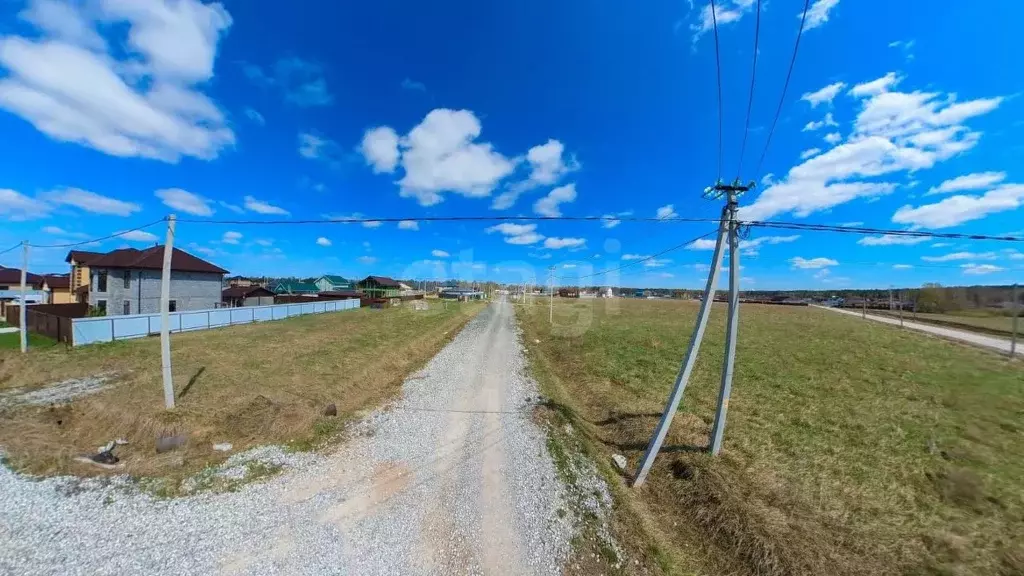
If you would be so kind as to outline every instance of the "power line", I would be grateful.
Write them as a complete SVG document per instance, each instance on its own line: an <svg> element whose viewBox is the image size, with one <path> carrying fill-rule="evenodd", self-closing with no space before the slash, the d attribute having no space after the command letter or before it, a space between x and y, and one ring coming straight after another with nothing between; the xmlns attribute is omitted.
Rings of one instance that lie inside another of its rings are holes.
<svg viewBox="0 0 1024 576"><path fill-rule="evenodd" d="M738 165L736 176L736 180L739 180L742 169L745 151L745 147L748 139L752 105L754 96L759 40L759 33L761 14L761 0L757 0L756 12L755 31L753 54L753 61L747 111L744 134L741 147L740 158Z"/></svg>
<svg viewBox="0 0 1024 576"><path fill-rule="evenodd" d="M0 254L1 255L5 254L14 250L22 246L22 242L19 242L12 246L12 247L2 251Z"/></svg>
<svg viewBox="0 0 1024 576"><path fill-rule="evenodd" d="M947 233L909 230L894 230L864 227L839 226L831 225L788 222L754 221L741 221L742 225L765 228L795 230L818 231L860 234L877 234L891 236L928 238L943 239L1004 241L1011 242L1024 242L1024 237L983 235L983 234Z"/></svg>
<svg viewBox="0 0 1024 576"><path fill-rule="evenodd" d="M37 248L64 248L84 245L102 241L122 236L134 232L139 231L157 224L166 221L166 217L161 219L148 223L138 227L97 238L71 243L43 245L30 244L30 247Z"/></svg>
<svg viewBox="0 0 1024 576"><path fill-rule="evenodd" d="M711 0L711 4L715 45L717 87L718 107L718 179L721 180L723 157L723 104L721 78L721 73L719 47L719 38L717 24L717 19L715 1Z"/></svg>
<svg viewBox="0 0 1024 576"><path fill-rule="evenodd" d="M580 280L614 272L652 260L666 254L685 247L701 239L717 233L718 229L715 229L696 237L652 255L631 261L616 268L581 276L560 276L558 280Z"/></svg>
<svg viewBox="0 0 1024 576"><path fill-rule="evenodd" d="M394 223L406 221L421 222L465 222L469 221L512 222L576 221L585 222L589 221L606 222L612 221L619 222L718 222L720 218L696 218L682 217L660 218L656 217L598 216L461 216L426 217L372 217L293 220L223 220L177 219L178 223L237 225L292 225L315 224L332 224L336 225L376 223Z"/></svg>
<svg viewBox="0 0 1024 576"><path fill-rule="evenodd" d="M779 104L768 135L764 150L762 152L755 174L759 174L761 169L780 115L791 78L804 28L810 0L805 0L805 5L803 11L799 31L795 43L794 48Z"/></svg>

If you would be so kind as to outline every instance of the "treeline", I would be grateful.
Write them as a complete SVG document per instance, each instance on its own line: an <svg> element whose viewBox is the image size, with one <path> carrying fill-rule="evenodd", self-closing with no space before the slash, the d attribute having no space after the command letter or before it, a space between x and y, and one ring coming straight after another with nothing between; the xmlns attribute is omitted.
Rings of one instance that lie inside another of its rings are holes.
<svg viewBox="0 0 1024 576"><path fill-rule="evenodd" d="M905 307L914 306L918 312L945 312L975 309L1001 309L1009 311L1013 308L1013 286L945 286L935 283L929 283L917 288L868 289L806 290L774 291L742 291L743 297L763 299L794 298L820 300L839 298L846 300L866 300L870 302L889 301L890 293L894 302L903 302ZM1020 289L1017 296L1018 304L1024 306L1024 289Z"/></svg>

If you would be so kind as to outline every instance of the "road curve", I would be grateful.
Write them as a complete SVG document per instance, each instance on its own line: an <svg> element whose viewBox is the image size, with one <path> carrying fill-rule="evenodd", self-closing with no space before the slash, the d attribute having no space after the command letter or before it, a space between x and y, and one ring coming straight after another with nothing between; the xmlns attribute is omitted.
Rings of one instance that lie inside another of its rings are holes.
<svg viewBox="0 0 1024 576"><path fill-rule="evenodd" d="M969 344L998 351L1004 354L1009 354L1011 346L1011 341L966 331L903 320L903 327L963 342ZM896 318L868 314L863 318L892 325L900 326L901 322ZM830 307L814 306L814 307L861 318L861 312ZM1014 353L1018 356L1024 356L1024 343L1019 342Z"/></svg>

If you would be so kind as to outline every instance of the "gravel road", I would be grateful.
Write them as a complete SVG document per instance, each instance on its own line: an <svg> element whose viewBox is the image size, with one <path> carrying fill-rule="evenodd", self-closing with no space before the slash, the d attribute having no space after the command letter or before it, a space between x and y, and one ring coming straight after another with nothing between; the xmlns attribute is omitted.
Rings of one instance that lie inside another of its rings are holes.
<svg viewBox="0 0 1024 576"><path fill-rule="evenodd" d="M524 361L510 304L495 303L479 315L419 373L406 380L401 400L354 425L355 436L331 454L286 456L273 449L260 449L292 465L285 472L267 481L245 486L239 492L160 500L138 492L128 480L25 479L0 466L0 574L32 574L560 574L578 524L545 446L545 435L532 420L530 399L537 395L536 385L524 373Z"/></svg>
<svg viewBox="0 0 1024 576"><path fill-rule="evenodd" d="M1012 345L1009 340L979 334L967 331L937 326L904 320L902 327L932 334L1009 354ZM898 326L900 325L900 319L870 314L865 315L866 319ZM840 313L858 317L862 317L862 313L854 311L821 306L816 307ZM1015 355L1024 356L1024 345L1018 345L1015 351Z"/></svg>

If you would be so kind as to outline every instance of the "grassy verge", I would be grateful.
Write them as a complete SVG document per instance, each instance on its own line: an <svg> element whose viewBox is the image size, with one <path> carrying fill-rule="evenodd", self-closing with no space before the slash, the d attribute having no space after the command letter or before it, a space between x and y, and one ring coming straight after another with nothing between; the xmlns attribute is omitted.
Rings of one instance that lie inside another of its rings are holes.
<svg viewBox="0 0 1024 576"><path fill-rule="evenodd" d="M8 333L0 334L0 351L12 350L20 352L20 332ZM47 348L57 345L57 340L45 336L29 332L28 337L28 346L31 348Z"/></svg>
<svg viewBox="0 0 1024 576"><path fill-rule="evenodd" d="M172 336L172 365L177 398L175 411L164 411L158 338L135 340L71 349L62 347L38 350L26 355L0 351L0 389L39 387L68 379L115 372L113 383L103 391L58 407L20 407L6 409L0 416L0 442L12 466L34 474L103 474L101 470L73 461L74 456L90 451L114 438L126 438L130 444L117 450L126 464L118 473L179 480L221 461L229 454L212 450L212 443L231 442L235 453L261 444L287 444L296 449L313 449L337 435L346 419L380 404L398 391L406 375L428 361L483 305L467 304L416 312L409 307L381 310L362 309L334 314L304 316L281 321L182 334ZM187 434L184 448L161 454L155 452L156 437L169 434ZM332 403L337 407L337 417L323 416L324 407Z"/></svg>
<svg viewBox="0 0 1024 576"><path fill-rule="evenodd" d="M970 316L947 314L916 313L904 311L903 316L904 320L964 330L984 334L1004 337L1009 339L1013 330L1013 318L1009 316ZM882 315L894 318L899 318L899 312L875 310L867 313ZM1024 329L1024 320L1018 320L1018 338L1024 337L1019 332Z"/></svg>
<svg viewBox="0 0 1024 576"><path fill-rule="evenodd" d="M1024 369L998 356L888 326L869 324L822 310L749 305L743 308L736 373L723 454L714 460L704 453L717 395L725 310L715 307L702 352L682 406L647 484L641 489L627 488L625 475L605 469L619 498L617 519L625 541L653 571L675 574L1019 574L1024 568L1024 497L1018 479L1024 476L1024 446L1020 416L1024 413ZM697 308L696 304L666 301L557 301L554 330L548 326L546 305L519 310L533 370L561 416L572 420L599 463L616 453L626 456L633 471L656 424L688 342Z"/></svg>

